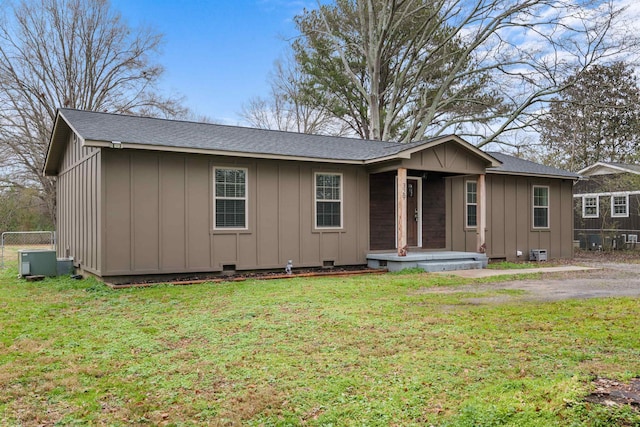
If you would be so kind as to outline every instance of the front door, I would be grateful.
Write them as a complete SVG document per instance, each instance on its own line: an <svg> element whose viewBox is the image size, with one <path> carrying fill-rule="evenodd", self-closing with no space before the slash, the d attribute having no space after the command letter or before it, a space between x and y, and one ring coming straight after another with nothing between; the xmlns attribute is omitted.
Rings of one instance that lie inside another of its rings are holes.
<svg viewBox="0 0 640 427"><path fill-rule="evenodd" d="M407 178L407 246L412 247L418 246L419 214L419 185L417 179Z"/></svg>

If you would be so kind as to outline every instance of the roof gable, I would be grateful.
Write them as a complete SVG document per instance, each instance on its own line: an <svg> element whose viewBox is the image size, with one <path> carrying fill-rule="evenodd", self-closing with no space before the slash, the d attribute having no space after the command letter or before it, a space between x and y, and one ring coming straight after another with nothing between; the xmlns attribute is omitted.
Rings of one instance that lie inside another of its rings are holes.
<svg viewBox="0 0 640 427"><path fill-rule="evenodd" d="M587 176L604 175L624 173L640 174L640 165L628 164L612 162L598 162L585 168L578 172L581 175Z"/></svg>

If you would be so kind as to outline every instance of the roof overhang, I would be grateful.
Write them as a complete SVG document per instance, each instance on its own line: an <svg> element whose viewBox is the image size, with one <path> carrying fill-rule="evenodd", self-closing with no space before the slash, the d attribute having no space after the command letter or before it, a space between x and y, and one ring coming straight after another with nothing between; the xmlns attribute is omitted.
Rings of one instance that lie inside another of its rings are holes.
<svg viewBox="0 0 640 427"><path fill-rule="evenodd" d="M292 156L264 153L218 150L213 150L197 148L167 146L147 144L129 143L121 141L105 141L85 140L84 145L90 147L110 148L121 149L131 149L170 152L196 154L201 154L234 157L283 160L346 164L362 165L365 161L359 160L336 159L300 156Z"/></svg>
<svg viewBox="0 0 640 427"><path fill-rule="evenodd" d="M148 150L157 151L187 153L252 158L300 161L361 165L367 165L402 159L410 159L412 154L449 142L454 142L487 162L489 167L496 167L502 165L500 161L460 138L454 135L449 135L417 145L402 151L385 156L361 160L327 158L323 157L293 156L266 153L225 150L213 150L198 148L166 146L134 143L129 143L122 141L106 141L86 140L83 145L92 147Z"/></svg>
<svg viewBox="0 0 640 427"><path fill-rule="evenodd" d="M541 178L559 179L563 179L575 181L582 178L579 176L568 176L545 174L539 174L522 172L510 171L506 171L492 170L488 169L486 173L496 175L506 175L523 176Z"/></svg>
<svg viewBox="0 0 640 427"><path fill-rule="evenodd" d="M69 135L72 129L70 125L62 116L61 112L58 110L55 117L53 129L51 134L49 140L45 162L43 169L43 174L47 176L53 176L57 174L59 165L63 155Z"/></svg>

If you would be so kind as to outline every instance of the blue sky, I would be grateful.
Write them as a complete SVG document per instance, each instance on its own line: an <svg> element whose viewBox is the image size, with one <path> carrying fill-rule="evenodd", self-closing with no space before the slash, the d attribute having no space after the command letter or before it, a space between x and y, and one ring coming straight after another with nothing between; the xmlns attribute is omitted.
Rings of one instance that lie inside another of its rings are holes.
<svg viewBox="0 0 640 427"><path fill-rule="evenodd" d="M194 0L190 1L170 0L111 0L112 7L120 12L130 26L146 25L163 34L164 38L162 53L157 61L165 67L165 75L161 83L161 89L166 93L179 94L185 97L184 103L198 114L207 116L219 122L229 124L244 124L239 114L244 103L254 96L266 96L268 92L268 76L273 67L274 61L285 54L288 44L286 40L295 34L294 16L302 12L304 7L313 8L317 2L310 0L222 0L218 1Z"/></svg>

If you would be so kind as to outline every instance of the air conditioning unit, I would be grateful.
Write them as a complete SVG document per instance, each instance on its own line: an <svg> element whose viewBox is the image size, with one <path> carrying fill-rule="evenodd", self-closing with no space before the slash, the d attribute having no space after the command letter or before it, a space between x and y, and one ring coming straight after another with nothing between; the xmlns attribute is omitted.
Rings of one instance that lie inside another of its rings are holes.
<svg viewBox="0 0 640 427"><path fill-rule="evenodd" d="M548 260L547 255L547 250L545 249L532 249L530 252L530 260L533 261L546 261Z"/></svg>
<svg viewBox="0 0 640 427"><path fill-rule="evenodd" d="M57 276L57 265L56 250L18 250L18 267L20 276L32 276L36 275L49 276Z"/></svg>
<svg viewBox="0 0 640 427"><path fill-rule="evenodd" d="M70 275L74 273L74 271L73 258L57 258L57 275L60 276Z"/></svg>

